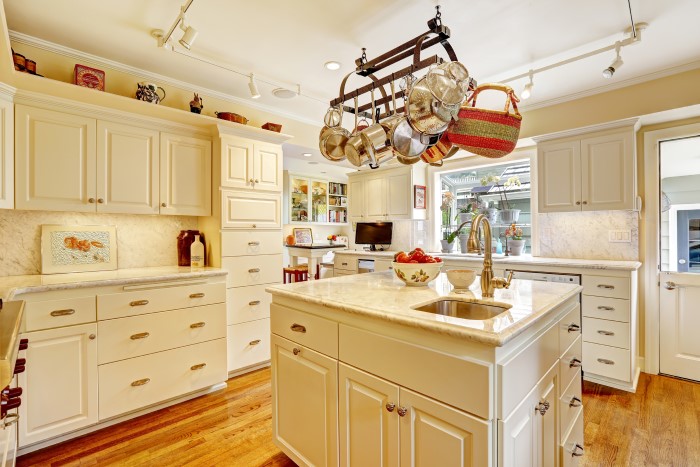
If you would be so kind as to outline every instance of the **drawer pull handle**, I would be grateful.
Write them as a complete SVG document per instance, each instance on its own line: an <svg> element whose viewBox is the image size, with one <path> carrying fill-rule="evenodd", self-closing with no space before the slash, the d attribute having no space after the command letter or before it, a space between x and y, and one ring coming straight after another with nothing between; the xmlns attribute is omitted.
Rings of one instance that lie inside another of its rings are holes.
<svg viewBox="0 0 700 467"><path fill-rule="evenodd" d="M549 409L550 407L550 403L546 400L539 402L539 403L535 408L536 411L540 413L540 415L544 416Z"/></svg>
<svg viewBox="0 0 700 467"><path fill-rule="evenodd" d="M608 359L598 358L597 361L604 364L609 365L613 365L616 363L613 361Z"/></svg>
<svg viewBox="0 0 700 467"><path fill-rule="evenodd" d="M403 407L399 407L397 410L398 415L402 417L403 417L407 414L408 410L407 408Z"/></svg>
<svg viewBox="0 0 700 467"><path fill-rule="evenodd" d="M194 371L197 370L203 369L206 367L206 363L202 363L198 364L192 365L190 369Z"/></svg>
<svg viewBox="0 0 700 467"><path fill-rule="evenodd" d="M257 340L254 340L250 342L249 343L250 346L254 346L260 344L261 340L259 339L255 339Z"/></svg>
<svg viewBox="0 0 700 467"><path fill-rule="evenodd" d="M569 333L573 332L577 332L580 330L580 326L574 323L573 323L568 326L567 330Z"/></svg>
<svg viewBox="0 0 700 467"><path fill-rule="evenodd" d="M579 367L581 367L581 360L577 359L578 358L574 358L570 361L569 366L570 368Z"/></svg>
<svg viewBox="0 0 700 467"><path fill-rule="evenodd" d="M259 273L260 271L260 269L258 268L253 268L248 270L249 273Z"/></svg>
<svg viewBox="0 0 700 467"><path fill-rule="evenodd" d="M262 302L259 300L254 300L249 302L249 306L255 306L260 304Z"/></svg>
<svg viewBox="0 0 700 467"><path fill-rule="evenodd" d="M667 290L673 290L678 286L673 282L671 281L667 281L664 286Z"/></svg>
<svg viewBox="0 0 700 467"><path fill-rule="evenodd" d="M149 304L149 301L147 300L138 300L130 302L130 306L134 307L137 306L144 306Z"/></svg>
<svg viewBox="0 0 700 467"><path fill-rule="evenodd" d="M290 327L291 330L295 332L306 333L306 329L305 326L294 323Z"/></svg>
<svg viewBox="0 0 700 467"><path fill-rule="evenodd" d="M205 326L207 324L204 322L198 322L190 325L191 330L192 329L201 328Z"/></svg>
<svg viewBox="0 0 700 467"><path fill-rule="evenodd" d="M606 284L598 284L597 287L603 289L611 290L615 289L615 286Z"/></svg>
<svg viewBox="0 0 700 467"><path fill-rule="evenodd" d="M146 378L138 380L132 382L131 385L132 387L136 387L145 385L149 383L150 382L150 378Z"/></svg>
<svg viewBox="0 0 700 467"><path fill-rule="evenodd" d="M569 406L570 407L574 408L575 407L580 407L582 404L582 400L577 397L573 396L570 401Z"/></svg>
<svg viewBox="0 0 700 467"><path fill-rule="evenodd" d="M602 330L598 330L597 332L602 335L609 336L613 336L616 334L613 332Z"/></svg>
<svg viewBox="0 0 700 467"><path fill-rule="evenodd" d="M386 410L389 412L393 412L396 407L397 406L393 403L390 402L386 404Z"/></svg>
<svg viewBox="0 0 700 467"><path fill-rule="evenodd" d="M597 306L598 310L610 311L614 311L615 309L614 307L604 306Z"/></svg>
<svg viewBox="0 0 700 467"><path fill-rule="evenodd" d="M293 348L293 354L295 355L297 355L302 351L298 348Z"/></svg>
<svg viewBox="0 0 700 467"><path fill-rule="evenodd" d="M141 332L143 333L138 333L130 336L131 341L132 340L135 340L144 339L150 336L151 335L147 332Z"/></svg>
<svg viewBox="0 0 700 467"><path fill-rule="evenodd" d="M54 317L66 316L75 314L75 309L64 309L60 310L56 310L51 312L50 314L53 318Z"/></svg>
<svg viewBox="0 0 700 467"><path fill-rule="evenodd" d="M205 293L193 293L188 296L192 299L197 298L201 298L205 297Z"/></svg>
<svg viewBox="0 0 700 467"><path fill-rule="evenodd" d="M575 444L575 445L572 451L572 457L580 457L584 455L584 448L579 444Z"/></svg>
<svg viewBox="0 0 700 467"><path fill-rule="evenodd" d="M260 242L258 241L252 241L247 243L249 244L247 245L252 246L259 246L260 244Z"/></svg>
<svg viewBox="0 0 700 467"><path fill-rule="evenodd" d="M346 266L349 264L344 262L340 264L344 265L342 266Z"/></svg>

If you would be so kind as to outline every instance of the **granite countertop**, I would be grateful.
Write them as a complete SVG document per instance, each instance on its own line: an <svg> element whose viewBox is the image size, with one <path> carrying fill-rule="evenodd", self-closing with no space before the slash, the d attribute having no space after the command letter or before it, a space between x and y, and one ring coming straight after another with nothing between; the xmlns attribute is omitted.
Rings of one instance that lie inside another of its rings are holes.
<svg viewBox="0 0 700 467"><path fill-rule="evenodd" d="M454 292L444 272L426 287L408 287L389 271L375 273L350 275L321 280L269 286L265 290L276 296L298 300L403 325L495 346L502 346L556 307L582 290L580 285L522 280L513 280L510 289L495 290L495 297L483 301L513 305L509 310L493 318L485 320L469 320L419 311L411 308L442 297L448 297L463 300L482 300L478 276L468 291L459 294Z"/></svg>
<svg viewBox="0 0 700 467"><path fill-rule="evenodd" d="M531 255L508 256L493 254L493 260L494 264L498 263L522 265L552 266L561 267L571 267L591 269L627 270L631 271L636 270L641 267L641 263L637 261L604 260L600 259L596 260L567 258L534 257ZM483 262L483 255L478 255L474 253L463 254L459 253L431 253L432 255L441 257L443 260L456 261Z"/></svg>
<svg viewBox="0 0 700 467"><path fill-rule="evenodd" d="M193 269L189 267L167 266L160 266L156 267L150 267L91 272L43 275L28 275L0 277L0 299L11 300L15 295L23 293L35 293L55 290L76 289L89 287L133 284L137 283L166 281L223 276L227 274L226 270L214 268Z"/></svg>

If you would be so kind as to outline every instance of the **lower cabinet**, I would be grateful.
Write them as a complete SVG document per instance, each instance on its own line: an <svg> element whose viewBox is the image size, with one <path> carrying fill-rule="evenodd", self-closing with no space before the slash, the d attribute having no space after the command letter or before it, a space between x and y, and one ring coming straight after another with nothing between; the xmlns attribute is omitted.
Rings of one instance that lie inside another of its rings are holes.
<svg viewBox="0 0 700 467"><path fill-rule="evenodd" d="M227 345L228 351L228 372L235 371L255 365L270 360L270 329L269 318L259 320L236 324L228 326L228 341Z"/></svg>
<svg viewBox="0 0 700 467"><path fill-rule="evenodd" d="M28 364L24 373L19 374L19 386L25 390L19 410L20 419L19 430L19 445L24 446L97 423L98 419L98 396L96 323L91 323L25 333L21 337L29 340L29 346L26 352Z"/></svg>

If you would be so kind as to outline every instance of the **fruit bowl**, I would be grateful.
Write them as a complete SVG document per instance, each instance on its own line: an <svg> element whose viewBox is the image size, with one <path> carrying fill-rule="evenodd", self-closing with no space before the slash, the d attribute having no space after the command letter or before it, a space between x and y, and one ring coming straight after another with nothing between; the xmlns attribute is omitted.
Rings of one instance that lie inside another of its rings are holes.
<svg viewBox="0 0 700 467"><path fill-rule="evenodd" d="M451 269L446 272L447 277L449 282L452 284L455 289L467 289L475 281L476 277L476 272L472 270L466 269Z"/></svg>
<svg viewBox="0 0 700 467"><path fill-rule="evenodd" d="M427 286L429 282L437 278L444 263L404 263L392 261L392 267L397 277L409 286Z"/></svg>

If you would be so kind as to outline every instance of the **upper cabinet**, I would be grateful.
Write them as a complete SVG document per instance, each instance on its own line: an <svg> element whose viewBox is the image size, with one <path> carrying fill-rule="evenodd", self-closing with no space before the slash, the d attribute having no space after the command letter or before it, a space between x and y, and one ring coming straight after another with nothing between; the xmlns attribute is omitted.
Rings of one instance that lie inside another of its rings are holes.
<svg viewBox="0 0 700 467"><path fill-rule="evenodd" d="M231 188L239 188L281 192L283 187L282 170L282 151L280 146L229 135L223 135L220 139L221 173L221 186Z"/></svg>
<svg viewBox="0 0 700 467"><path fill-rule="evenodd" d="M349 175L349 216L351 222L386 221L405 219L426 219L426 209L414 209L414 184L425 185L425 167L407 166L368 172L358 172Z"/></svg>
<svg viewBox="0 0 700 467"><path fill-rule="evenodd" d="M0 208L11 209L14 207L14 154L13 150L14 146L14 108L13 103L0 97Z"/></svg>
<svg viewBox="0 0 700 467"><path fill-rule="evenodd" d="M211 142L209 138L176 135L125 123L119 123L18 104L15 108L15 204L17 209L140 214L211 215Z"/></svg>
<svg viewBox="0 0 700 467"><path fill-rule="evenodd" d="M629 122L624 127L570 137L538 141L537 165L538 169L538 200L539 212L589 211L598 210L630 210L635 208L636 190L635 125Z"/></svg>
<svg viewBox="0 0 700 467"><path fill-rule="evenodd" d="M303 175L287 174L288 200L288 223L317 223L340 224L347 223L348 216L347 211L347 184L339 182L311 178Z"/></svg>

